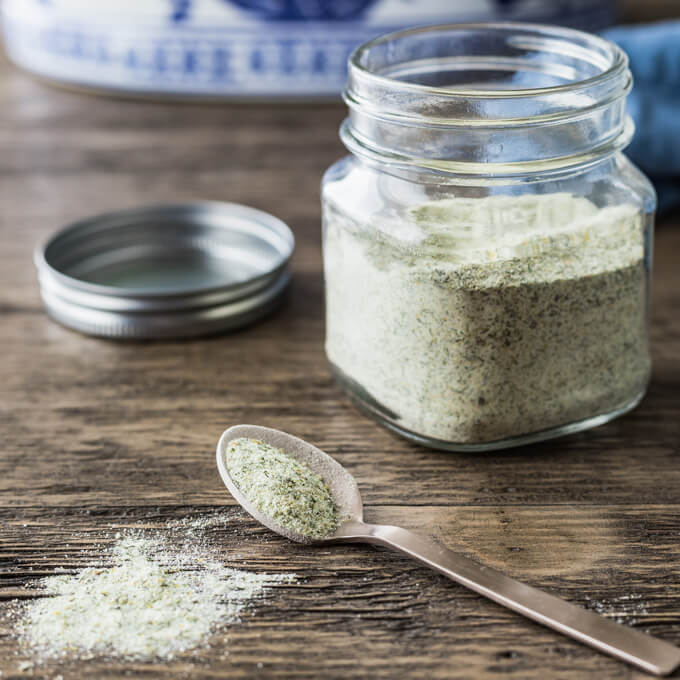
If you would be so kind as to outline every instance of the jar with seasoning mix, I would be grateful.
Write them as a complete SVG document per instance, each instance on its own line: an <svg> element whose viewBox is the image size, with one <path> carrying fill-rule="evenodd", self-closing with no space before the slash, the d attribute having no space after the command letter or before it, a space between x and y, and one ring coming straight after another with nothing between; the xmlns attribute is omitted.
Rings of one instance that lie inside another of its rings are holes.
<svg viewBox="0 0 680 680"><path fill-rule="evenodd" d="M624 105L632 81L625 54L615 44L583 32L541 25L497 23L420 28L390 34L360 46L351 56L345 99L350 110L340 134L351 155L333 165L324 176L322 190L326 300L326 351L335 376L353 399L379 422L413 440L441 449L474 450L504 448L597 426L633 408L643 397L650 374L648 339L649 287L655 195L649 180L622 154L634 131Z"/></svg>

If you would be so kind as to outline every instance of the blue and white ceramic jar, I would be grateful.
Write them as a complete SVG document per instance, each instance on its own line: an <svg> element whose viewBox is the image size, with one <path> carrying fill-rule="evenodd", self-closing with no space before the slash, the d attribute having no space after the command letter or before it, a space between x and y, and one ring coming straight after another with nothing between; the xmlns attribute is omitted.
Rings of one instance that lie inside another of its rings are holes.
<svg viewBox="0 0 680 680"><path fill-rule="evenodd" d="M6 0L2 1L3 29L7 52L15 63L41 76L67 84L142 95L268 97L309 97L338 95L345 83L347 55L359 44L377 35L408 26L496 19L541 21L597 30L610 22L615 0L460 0L311 0L96 0Z"/></svg>

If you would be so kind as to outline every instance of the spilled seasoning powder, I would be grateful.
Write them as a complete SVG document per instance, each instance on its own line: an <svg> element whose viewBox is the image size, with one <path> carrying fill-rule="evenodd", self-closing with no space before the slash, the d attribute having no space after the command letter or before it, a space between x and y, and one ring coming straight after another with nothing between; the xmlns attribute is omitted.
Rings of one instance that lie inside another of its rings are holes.
<svg viewBox="0 0 680 680"><path fill-rule="evenodd" d="M257 574L222 566L201 544L185 545L179 551L158 536L130 535L119 538L109 554L114 566L87 568L75 574L54 576L43 579L40 584L47 596L32 601L21 611L17 625L19 639L39 661L54 658L88 659L98 655L134 660L170 659L205 642L210 635L224 626L238 621L240 613L255 599L263 596L267 587L293 581L295 576L288 574Z"/></svg>
<svg viewBox="0 0 680 680"><path fill-rule="evenodd" d="M586 608L591 609L600 614L611 618L618 623L634 625L649 615L649 605L643 600L641 595L632 593L607 599L593 599L586 595Z"/></svg>
<svg viewBox="0 0 680 680"><path fill-rule="evenodd" d="M254 439L240 437L229 444L227 450L227 466L232 479L239 489L258 511L269 517L279 526L310 538L325 538L337 529L339 522L338 512L328 487L320 476L305 465L281 450Z"/></svg>
<svg viewBox="0 0 680 680"><path fill-rule="evenodd" d="M564 193L536 195L446 199L424 203L368 222L353 217L334 202L330 186L325 197L324 263L326 284L327 354L338 375L367 403L402 428L431 439L462 443L491 442L569 424L630 406L643 394L650 372L647 332L647 293L643 216L632 204L600 208L587 199Z"/></svg>

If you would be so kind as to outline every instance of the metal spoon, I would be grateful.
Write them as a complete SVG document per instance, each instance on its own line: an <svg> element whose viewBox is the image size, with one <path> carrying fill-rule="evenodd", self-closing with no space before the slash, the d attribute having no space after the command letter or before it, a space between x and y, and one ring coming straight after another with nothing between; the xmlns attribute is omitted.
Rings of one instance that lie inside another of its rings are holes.
<svg viewBox="0 0 680 680"><path fill-rule="evenodd" d="M233 496L248 513L268 528L294 541L323 544L347 542L362 542L389 547L408 555L470 589L546 626L655 675L667 675L680 665L680 648L615 622L535 588L512 579L493 569L399 527L367 524L363 520L363 505L356 481L342 466L324 452L303 440L278 430L250 425L239 425L227 429L220 438L217 448L217 463L221 477ZM314 540L279 526L252 506L230 477L227 464L227 447L230 442L241 437L257 439L283 451L307 465L324 479L344 520L334 534L320 541Z"/></svg>

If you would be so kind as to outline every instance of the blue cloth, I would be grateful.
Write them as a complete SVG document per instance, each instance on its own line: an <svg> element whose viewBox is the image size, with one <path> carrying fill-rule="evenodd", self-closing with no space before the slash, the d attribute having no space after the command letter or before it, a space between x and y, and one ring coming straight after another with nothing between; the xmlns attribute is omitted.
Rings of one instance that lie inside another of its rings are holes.
<svg viewBox="0 0 680 680"><path fill-rule="evenodd" d="M629 56L630 68L634 78L634 86L627 103L628 111L636 124L636 134L626 153L654 182L659 197L659 213L680 205L680 21L670 21L646 25L615 27L604 32L603 36L619 44Z"/></svg>

